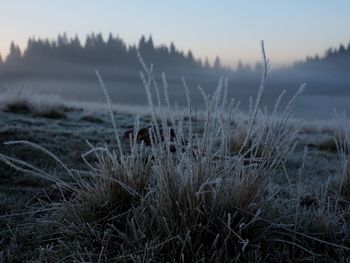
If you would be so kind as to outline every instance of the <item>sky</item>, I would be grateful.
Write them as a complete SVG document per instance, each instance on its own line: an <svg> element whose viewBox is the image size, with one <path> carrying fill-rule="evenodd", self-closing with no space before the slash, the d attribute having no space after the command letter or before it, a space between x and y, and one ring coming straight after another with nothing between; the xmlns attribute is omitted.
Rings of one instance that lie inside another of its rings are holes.
<svg viewBox="0 0 350 263"><path fill-rule="evenodd" d="M287 65L308 55L323 54L328 47L338 47L341 42L347 46L350 40L349 28L350 24L350 0L344 0L292 0L268 0L264 1L258 0L242 1L236 0L134 0L0 0L0 53L4 58L8 52L12 40L23 49L29 37L36 37L54 39L60 33L66 32L70 36L78 35L81 39L85 39L86 34L93 32L102 32L105 37L111 32L121 37L129 44L137 43L141 35L152 36L155 44L169 44L173 41L178 48L186 51L191 49L195 56L201 58L208 57L212 62L217 54L224 64L233 67L241 60L246 63L255 63L260 60L260 41L264 39L267 52L272 64L276 66Z"/></svg>

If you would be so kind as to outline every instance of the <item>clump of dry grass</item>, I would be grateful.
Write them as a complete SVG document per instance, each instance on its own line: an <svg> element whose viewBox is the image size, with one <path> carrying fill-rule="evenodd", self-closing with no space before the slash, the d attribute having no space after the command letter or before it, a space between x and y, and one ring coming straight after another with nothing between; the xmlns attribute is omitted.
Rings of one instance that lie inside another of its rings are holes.
<svg viewBox="0 0 350 263"><path fill-rule="evenodd" d="M347 165L345 171L345 179L343 185L344 190L342 191L348 196L350 196L350 156L347 161Z"/></svg>
<svg viewBox="0 0 350 263"><path fill-rule="evenodd" d="M333 188L337 193L337 202L340 197L346 198L349 202L350 198L350 140L350 123L345 114L341 115L337 115L338 125L338 130L336 131L334 140L336 145L339 157L341 161L341 168L338 172L333 181Z"/></svg>
<svg viewBox="0 0 350 263"><path fill-rule="evenodd" d="M44 235L40 244L46 244L50 240L50 249L55 255L70 261L169 262L253 262L291 260L322 260L321 253L335 253L337 259L347 255L346 241L350 235L343 229L348 221L345 216L346 212L337 210L336 205L329 204L323 199L316 205L306 206L300 202L302 196L299 186L289 185L292 199L282 199L279 192L271 191L271 181L284 170L286 161L295 144L295 132L286 124L301 91L292 98L282 114L277 114L277 108L283 94L277 99L274 111L269 115L259 109L264 90L269 64L262 46L265 70L255 103L249 113L250 117L244 132L234 135L234 124L238 108L235 102L226 103L227 82L221 80L216 91L210 98L202 92L207 107L205 123L201 133L194 132L190 90L185 81L184 85L188 105L183 115L175 116L171 110L165 75L163 75L163 94L165 106L161 99L161 91L153 74L152 66L148 68L140 56L143 71L140 75L145 86L152 115L152 124L149 129L150 146L146 147L142 141L138 141L139 121L136 117L133 135L129 136L129 148L122 145L107 91L100 75L97 73L108 103L117 141L113 151L109 146L97 147L90 145L91 149L81 156L90 170L79 171L68 168L56 156L39 146L26 142L11 142L7 144L29 144L46 153L57 161L75 183L67 183L23 161L0 154L0 159L15 168L55 182L60 188L69 190L73 195L58 204L43 222L52 231Z"/></svg>
<svg viewBox="0 0 350 263"><path fill-rule="evenodd" d="M232 137L230 143L229 141L230 147L230 152L233 154L238 154L241 148L242 148L242 143L243 145L246 136L247 136L246 131L243 127L239 127L234 131L233 132Z"/></svg>
<svg viewBox="0 0 350 263"><path fill-rule="evenodd" d="M52 95L44 95L34 94L31 90L24 87L13 87L6 89L8 90L1 95L0 104L0 108L6 112L25 114L33 114L37 116L56 119L59 118L65 118L65 112L68 108L64 103L62 98Z"/></svg>

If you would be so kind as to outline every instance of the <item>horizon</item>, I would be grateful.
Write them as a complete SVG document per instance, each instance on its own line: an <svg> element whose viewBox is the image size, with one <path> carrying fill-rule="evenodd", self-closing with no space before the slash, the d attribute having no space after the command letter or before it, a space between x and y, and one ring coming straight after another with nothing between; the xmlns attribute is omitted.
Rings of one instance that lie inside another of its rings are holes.
<svg viewBox="0 0 350 263"><path fill-rule="evenodd" d="M107 42L110 35L123 41L128 49L138 45L143 36L147 41L150 37L152 39L155 48L165 47L170 48L171 44L175 45L177 51L187 54L189 51L194 52L194 59L199 60L203 63L207 58L211 67L214 67L214 62L216 55L213 59L209 59L208 56L202 57L196 55L193 49L184 50L179 48L173 41L168 44L164 43L159 43L155 42L152 35L141 35L138 41L132 43L128 43L121 37L117 34L109 33L104 35L103 33L97 32L92 32L84 37L82 38L78 36L78 34L73 35L69 35L64 32L59 34L54 38L37 38L34 36L28 38L27 43L23 46L19 45L13 41L9 44L9 51L11 43L20 48L21 54L27 51L28 45L28 41L31 40L37 41L39 40L44 41L48 41L51 43L57 43L58 38L64 36L70 41L77 37L80 42L82 47L85 47L87 38L92 36L101 34L104 41ZM306 61L307 58L312 58L316 56L316 55L321 58L325 57L326 51L331 50L337 50L341 46L347 48L350 44L350 40L348 44L343 43L339 43L338 46L329 47L323 50L323 52L312 54L306 54L305 57L296 59L287 64L272 65L272 68L278 69L290 66L297 62ZM241 59L239 59L236 64L229 65L222 63L222 66L230 70L236 70L239 63L243 63L244 66L247 66L253 70L256 65L256 63L260 64L261 59L250 63ZM0 55L5 62L7 57L10 52L7 52L5 56ZM222 62L222 57L219 57L220 61Z"/></svg>
<svg viewBox="0 0 350 263"><path fill-rule="evenodd" d="M319 1L317 5L298 1L288 2L273 0L268 3L261 3L253 0L254 5L241 1L222 1L218 4L208 1L203 4L187 3L182 0L175 3L165 3L159 0L148 2L119 2L105 1L103 5L92 1L85 1L79 0L72 3L65 0L55 3L39 0L35 4L20 0L2 3L3 10L8 11L0 17L0 23L5 26L0 33L1 40L0 47L0 54L5 59L12 41L20 47L23 52L29 38L54 39L59 34L66 32L69 38L76 35L84 42L87 34L101 32L105 39L110 33L123 39L127 45L136 44L143 34L147 37L151 34L156 47L163 44L168 46L172 41L178 49L186 52L191 49L195 57L203 60L207 56L211 64L218 55L223 65L235 68L239 60L246 64L253 65L260 60L260 40L264 40L273 67L289 65L296 61L303 60L308 56L321 55L329 48L339 47L340 43L347 46L350 39L347 34L346 26L350 21L346 11L350 9L350 3L344 0L337 1L337 5L324 1Z"/></svg>

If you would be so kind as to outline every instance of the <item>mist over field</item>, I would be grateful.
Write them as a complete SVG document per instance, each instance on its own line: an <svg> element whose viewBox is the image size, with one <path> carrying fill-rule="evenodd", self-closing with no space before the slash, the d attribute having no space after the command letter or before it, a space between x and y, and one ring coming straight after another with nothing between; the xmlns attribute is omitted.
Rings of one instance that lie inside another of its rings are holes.
<svg viewBox="0 0 350 263"><path fill-rule="evenodd" d="M232 69L221 65L219 56L211 66L207 59L203 61L193 55L191 51L185 52L178 50L172 42L169 47L165 45L155 45L151 36L147 38L142 36L137 45L128 45L121 39L110 34L106 41L101 34L88 35L86 42L82 44L79 38L70 38L64 34L58 36L57 40L39 39L29 39L27 46L23 51L12 42L9 54L4 62L0 64L0 91L18 86L26 86L34 91L50 94L60 95L67 99L99 102L104 98L98 87L98 83L94 71L98 70L109 88L111 98L114 103L133 105L146 105L145 90L139 75L142 66L137 56L139 52L147 64L153 64L156 80L162 83L162 73L165 72L169 86L169 91L172 102L182 106L186 104L182 79L185 78L193 95L192 104L200 110L204 105L197 86L201 86L206 93L212 93L216 88L221 77L226 77L229 83L228 90L228 97L241 100L242 110L247 110L249 105L249 98L255 95L261 77L262 71L261 62L254 65L245 64L240 61L236 67ZM275 98L286 89L288 96L292 96L302 83L306 83L307 87L299 108L295 113L295 117L307 119L327 119L332 118L334 109L340 112L349 111L350 79L350 47L341 46L335 49L329 48L324 54L311 57L287 67L274 67L269 74L263 105L271 109Z"/></svg>

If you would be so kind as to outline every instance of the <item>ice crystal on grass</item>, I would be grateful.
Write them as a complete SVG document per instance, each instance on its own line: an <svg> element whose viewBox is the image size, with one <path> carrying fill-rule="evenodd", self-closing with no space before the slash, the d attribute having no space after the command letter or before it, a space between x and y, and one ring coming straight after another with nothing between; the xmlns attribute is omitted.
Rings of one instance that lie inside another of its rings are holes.
<svg viewBox="0 0 350 263"><path fill-rule="evenodd" d="M259 110L268 74L269 62L262 42L262 52L264 69L256 100L250 111L248 125L244 127L236 127L239 103L234 100L227 102L227 81L221 80L215 92L209 97L201 91L207 107L202 129L195 129L190 87L183 81L187 107L182 114L174 114L168 92L168 85L164 73L160 85L154 75L153 66L148 67L139 54L139 59L143 69L140 75L145 87L151 114L151 122L145 133L147 138L140 139L139 118L135 119L134 131L128 132L123 141L120 137L109 96L101 75L96 72L108 104L116 139L115 144L96 147L88 143L91 149L81 155L89 170L80 172L67 167L53 154L39 146L25 141L11 142L6 144L29 144L53 157L73 181L72 186L27 163L5 155L0 155L3 161L19 170L53 181L60 187L74 192L69 199L61 202L48 217L47 224L55 227L54 240L50 249L70 260L95 261L151 262L226 262L239 261L260 262L265 260L274 261L287 259L294 260L319 259L324 248L329 253L338 253L339 258L349 252L345 242L339 243L342 237L331 235L346 225L339 218L334 206L319 202L315 205L306 206L301 200L300 179L297 184L296 197L292 200L283 199L277 191L272 191L271 181L285 169L285 163L295 144L295 130L286 124L305 85L291 99L282 114L277 113L283 93L277 100L271 115ZM350 236L344 231L345 239ZM290 183L291 194L294 186Z"/></svg>

